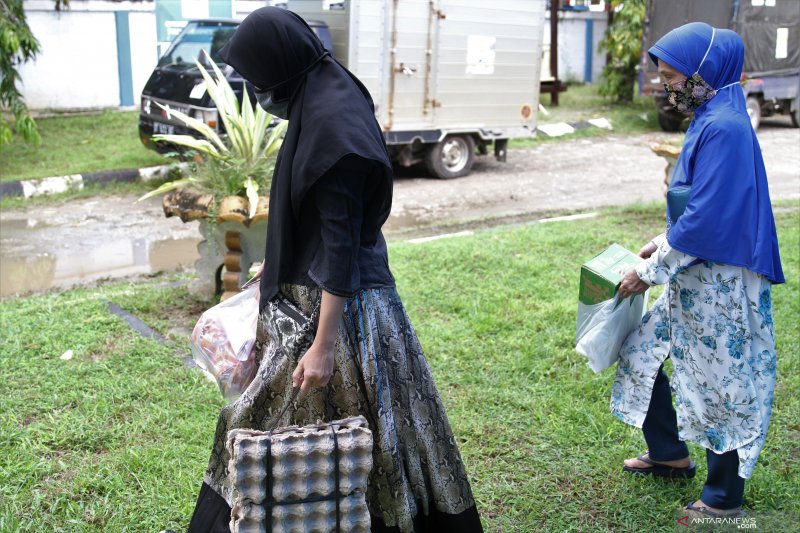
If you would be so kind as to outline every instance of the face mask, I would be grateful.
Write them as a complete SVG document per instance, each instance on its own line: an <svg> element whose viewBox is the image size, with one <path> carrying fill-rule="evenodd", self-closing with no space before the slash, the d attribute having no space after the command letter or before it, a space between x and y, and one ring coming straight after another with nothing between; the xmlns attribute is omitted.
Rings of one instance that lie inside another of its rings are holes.
<svg viewBox="0 0 800 533"><path fill-rule="evenodd" d="M254 94L260 106L267 112L277 117L285 120L288 119L288 114L290 99L286 98L282 100L276 101L273 100L273 91L254 91Z"/></svg>
<svg viewBox="0 0 800 533"><path fill-rule="evenodd" d="M718 93L709 84L705 82L697 72L691 77L672 85L664 83L669 103L679 111L684 112L692 112L714 97Z"/></svg>

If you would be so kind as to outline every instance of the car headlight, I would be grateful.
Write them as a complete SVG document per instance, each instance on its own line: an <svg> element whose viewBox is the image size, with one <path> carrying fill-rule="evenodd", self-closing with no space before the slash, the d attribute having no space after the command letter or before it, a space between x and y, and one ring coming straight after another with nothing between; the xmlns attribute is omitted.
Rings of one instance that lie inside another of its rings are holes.
<svg viewBox="0 0 800 533"><path fill-rule="evenodd" d="M141 103L141 109L144 114L149 115L151 112L151 108L152 102L149 98L143 97L142 96Z"/></svg>

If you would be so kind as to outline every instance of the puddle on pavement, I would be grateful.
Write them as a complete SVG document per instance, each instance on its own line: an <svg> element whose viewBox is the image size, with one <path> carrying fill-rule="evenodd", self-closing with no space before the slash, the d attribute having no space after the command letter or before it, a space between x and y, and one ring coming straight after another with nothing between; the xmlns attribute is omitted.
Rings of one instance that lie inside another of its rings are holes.
<svg viewBox="0 0 800 533"><path fill-rule="evenodd" d="M35 218L25 218L21 219L12 219L2 222L2 228L3 232L8 231L13 231L15 232L33 228L41 228L49 226L51 225L46 222Z"/></svg>
<svg viewBox="0 0 800 533"><path fill-rule="evenodd" d="M83 199L49 205L28 207L0 212L0 297L88 283L104 278L119 278L191 267L199 256L197 248L200 238L197 222L183 223L178 219L164 217L160 198L153 198L137 204L134 194Z"/></svg>
<svg viewBox="0 0 800 533"><path fill-rule="evenodd" d="M92 198L45 206L34 206L0 213L0 297L84 284L105 278L118 278L191 267L199 257L197 246L200 240L197 221L183 224L177 217L164 218L160 198L153 198L141 203L135 203L135 196ZM431 225L435 218L426 207L394 211L383 230L389 237Z"/></svg>
<svg viewBox="0 0 800 533"><path fill-rule="evenodd" d="M200 238L170 238L152 241L134 238L103 243L87 251L72 251L68 249L54 253L42 253L30 256L12 256L5 251L0 259L0 296L44 290L54 287L68 287L108 277L116 278L178 269L191 266L198 257L197 246Z"/></svg>

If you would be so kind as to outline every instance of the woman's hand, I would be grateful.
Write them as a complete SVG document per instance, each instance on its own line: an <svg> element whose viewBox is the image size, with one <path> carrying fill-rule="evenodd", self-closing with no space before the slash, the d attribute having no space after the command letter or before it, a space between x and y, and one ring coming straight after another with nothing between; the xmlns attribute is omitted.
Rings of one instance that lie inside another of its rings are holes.
<svg viewBox="0 0 800 533"><path fill-rule="evenodd" d="M260 300L260 279L262 275L264 267L264 263L263 260L254 276L253 276L240 287L240 289L244 289L249 287L253 285L257 285L255 296L256 300Z"/></svg>
<svg viewBox="0 0 800 533"><path fill-rule="evenodd" d="M657 246L652 242L649 242L641 248L638 254L642 259L647 259L657 250Z"/></svg>
<svg viewBox="0 0 800 533"><path fill-rule="evenodd" d="M320 311L319 321L314 342L307 352L301 358L292 376L294 387L300 387L303 393L311 387L322 387L326 386L333 372L334 358L334 347L342 316L345 299L323 290Z"/></svg>
<svg viewBox="0 0 800 533"><path fill-rule="evenodd" d="M645 293L644 292L651 286L640 279L635 270L631 270L625 275L620 284L618 291L621 300L632 295Z"/></svg>
<svg viewBox="0 0 800 533"><path fill-rule="evenodd" d="M333 344L325 345L321 342L315 341L309 349L301 358L292 376L293 384L295 388L299 387L301 392L305 392L312 387L316 387L320 388L326 386L332 374L334 361Z"/></svg>

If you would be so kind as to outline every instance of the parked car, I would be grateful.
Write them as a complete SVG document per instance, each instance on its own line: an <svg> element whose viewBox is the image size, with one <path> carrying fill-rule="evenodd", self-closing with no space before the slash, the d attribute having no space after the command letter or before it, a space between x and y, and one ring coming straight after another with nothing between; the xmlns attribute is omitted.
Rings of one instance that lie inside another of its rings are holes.
<svg viewBox="0 0 800 533"><path fill-rule="evenodd" d="M642 51L642 76L640 80L643 94L653 96L658 110L658 121L664 131L677 131L687 117L669 104L656 68L647 56L647 50L669 31L688 22L701 21L719 28L729 28L738 32L745 43L745 58L743 85L748 110L753 128L758 129L762 117L778 114L789 114L794 127L800 127L800 11L797 0L775 0L763 2L732 0L648 0Z"/></svg>

